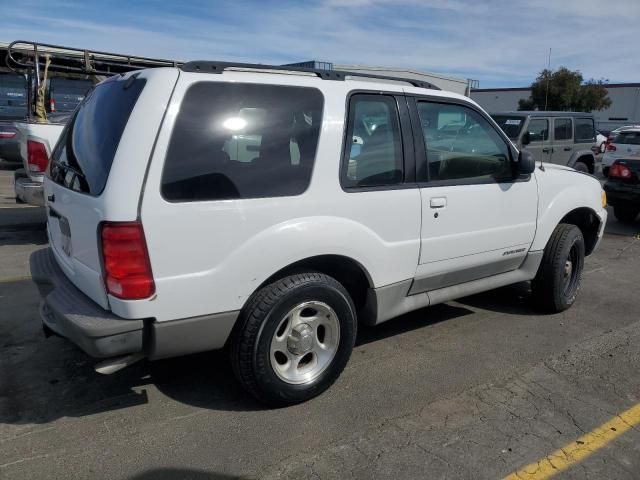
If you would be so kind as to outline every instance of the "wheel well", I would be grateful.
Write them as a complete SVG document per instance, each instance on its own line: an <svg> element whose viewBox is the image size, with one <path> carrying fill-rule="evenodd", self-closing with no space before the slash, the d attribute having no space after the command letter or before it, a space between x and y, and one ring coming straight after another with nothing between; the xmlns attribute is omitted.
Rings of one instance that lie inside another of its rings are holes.
<svg viewBox="0 0 640 480"><path fill-rule="evenodd" d="M597 237L600 225L600 220L593 210L585 207L573 210L563 217L560 223L564 223L576 225L581 230L585 243L585 255L591 254L597 242Z"/></svg>
<svg viewBox="0 0 640 480"><path fill-rule="evenodd" d="M595 170L595 164L594 157L590 155L584 155L580 157L579 157L574 164L580 162L585 163L589 169L589 173L593 174Z"/></svg>
<svg viewBox="0 0 640 480"><path fill-rule="evenodd" d="M320 255L301 260L289 265L278 271L267 279L259 288L274 281L289 275L306 271L315 271L323 273L332 277L343 285L350 295L353 301L357 311L361 310L365 304L367 296L367 290L373 286L369 274L363 266L351 258L339 255Z"/></svg>

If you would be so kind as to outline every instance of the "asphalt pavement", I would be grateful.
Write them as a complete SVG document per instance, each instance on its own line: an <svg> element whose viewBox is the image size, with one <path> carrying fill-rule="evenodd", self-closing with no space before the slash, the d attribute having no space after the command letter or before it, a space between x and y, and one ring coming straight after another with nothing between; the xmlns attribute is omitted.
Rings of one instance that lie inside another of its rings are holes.
<svg viewBox="0 0 640 480"><path fill-rule="evenodd" d="M413 312L375 328L361 327L353 356L338 382L325 394L305 404L281 409L265 409L237 386L223 351L155 362L142 361L109 377L94 373L93 361L61 338L44 339L38 315L38 293L30 280L26 260L31 251L46 246L45 231L36 223L0 224L0 479L217 479L240 478L290 479L323 478L385 479L426 478L502 478L520 469L520 478L539 478L545 465L560 478L640 479L640 423L633 410L640 402L640 258L640 222L624 226L611 217L601 248L586 261L583 283L578 300L569 311L556 315L540 315L530 299L527 285L518 285ZM19 208L42 216L42 210L16 207L0 188L0 217ZM0 187L9 173L0 171Z"/></svg>

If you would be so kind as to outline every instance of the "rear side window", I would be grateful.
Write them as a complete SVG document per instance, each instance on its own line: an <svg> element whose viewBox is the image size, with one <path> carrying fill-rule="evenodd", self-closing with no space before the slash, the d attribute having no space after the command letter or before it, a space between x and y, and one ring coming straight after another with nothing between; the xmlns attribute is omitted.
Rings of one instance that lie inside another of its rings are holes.
<svg viewBox="0 0 640 480"><path fill-rule="evenodd" d="M348 158L344 158L341 175L341 179L343 187L362 187L385 186L397 184L403 182L403 154L397 103L393 96L364 94L356 94L351 97L349 108L347 137L350 141L345 152Z"/></svg>
<svg viewBox="0 0 640 480"><path fill-rule="evenodd" d="M568 140L572 139L572 123L571 119L567 118L555 118L554 121L554 140Z"/></svg>
<svg viewBox="0 0 640 480"><path fill-rule="evenodd" d="M575 118L575 142L595 142L595 130L594 123L593 119L589 118Z"/></svg>
<svg viewBox="0 0 640 480"><path fill-rule="evenodd" d="M177 117L165 160L161 189L163 197L171 201L195 201L290 196L302 194L309 185L317 147L322 116L323 100L321 92L315 88L234 83L202 82L192 85L185 95Z"/></svg>
<svg viewBox="0 0 640 480"><path fill-rule="evenodd" d="M104 189L118 145L132 110L146 82L146 80L132 77L122 81L113 76L112 79L100 84L90 91L73 116L62 134L53 153L50 176L53 181L70 189L98 196Z"/></svg>

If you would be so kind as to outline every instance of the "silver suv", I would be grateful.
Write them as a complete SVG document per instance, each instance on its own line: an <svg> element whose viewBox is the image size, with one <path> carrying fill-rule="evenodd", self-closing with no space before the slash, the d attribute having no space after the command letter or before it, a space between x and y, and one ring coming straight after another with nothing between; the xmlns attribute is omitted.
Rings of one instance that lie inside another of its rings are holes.
<svg viewBox="0 0 640 480"><path fill-rule="evenodd" d="M569 166L583 172L594 173L595 169L595 158L592 149L596 143L596 134L593 115L586 113L576 112L518 111L494 113L490 114L506 134L516 145L518 149L526 148L534 157L536 161Z"/></svg>

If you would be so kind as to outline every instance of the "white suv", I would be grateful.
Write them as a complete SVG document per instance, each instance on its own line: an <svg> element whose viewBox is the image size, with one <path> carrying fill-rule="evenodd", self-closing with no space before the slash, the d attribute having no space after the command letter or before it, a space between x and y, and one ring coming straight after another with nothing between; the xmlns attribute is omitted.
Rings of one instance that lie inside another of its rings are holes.
<svg viewBox="0 0 640 480"><path fill-rule="evenodd" d="M600 183L589 175L556 165L535 166L529 153L519 153L493 120L469 98L407 80L357 77L361 74L192 61L180 68L160 68L111 77L91 91L75 113L54 150L45 186L50 247L35 253L31 260L32 275L44 298L41 311L46 332L64 336L94 357L106 358L99 371L113 371L141 357L156 359L227 347L239 383L262 401L277 405L300 402L319 394L336 380L351 355L358 323L378 324L412 310L529 279L538 305L555 312L568 308L575 300L585 257L597 247L607 218Z"/></svg>

